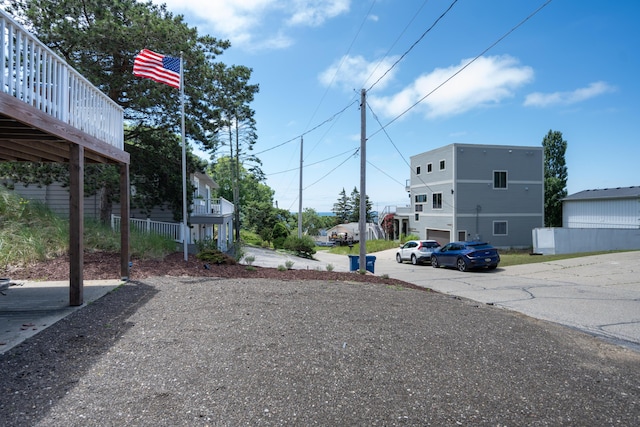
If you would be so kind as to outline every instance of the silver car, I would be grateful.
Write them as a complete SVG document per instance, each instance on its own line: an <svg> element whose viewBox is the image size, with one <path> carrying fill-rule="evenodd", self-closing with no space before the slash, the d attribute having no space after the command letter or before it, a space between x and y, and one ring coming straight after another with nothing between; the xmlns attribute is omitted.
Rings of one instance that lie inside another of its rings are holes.
<svg viewBox="0 0 640 427"><path fill-rule="evenodd" d="M410 261L414 265L425 263L431 263L431 255L440 245L436 240L412 240L407 242L403 245L401 245L396 255L396 259L399 264L405 261Z"/></svg>

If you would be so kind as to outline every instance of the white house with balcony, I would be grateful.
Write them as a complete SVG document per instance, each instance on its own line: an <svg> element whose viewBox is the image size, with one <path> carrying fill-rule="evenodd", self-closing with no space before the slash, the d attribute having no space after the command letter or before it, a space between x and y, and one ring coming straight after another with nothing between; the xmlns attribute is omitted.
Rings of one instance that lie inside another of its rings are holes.
<svg viewBox="0 0 640 427"><path fill-rule="evenodd" d="M213 179L204 173L197 172L190 175L189 180L193 188L193 203L187 207L188 215L188 232L186 238L191 251L196 242L210 240L215 240L217 248L222 252L226 252L231 249L233 241L233 216L235 209L233 203L222 197L213 197L212 194L219 186ZM166 204L152 210L148 213L138 209L131 209L131 225L138 229L156 233L167 236L180 243L184 242L183 223L174 221L172 211ZM119 225L119 205L115 204L113 208L112 223L112 228L117 229Z"/></svg>

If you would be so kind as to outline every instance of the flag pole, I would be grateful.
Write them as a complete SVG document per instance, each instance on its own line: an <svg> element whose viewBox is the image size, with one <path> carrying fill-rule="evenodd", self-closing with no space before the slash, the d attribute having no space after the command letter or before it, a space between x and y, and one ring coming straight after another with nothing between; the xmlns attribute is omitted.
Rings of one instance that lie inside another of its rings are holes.
<svg viewBox="0 0 640 427"><path fill-rule="evenodd" d="M183 242L184 260L188 261L188 251L187 240L188 236L187 215L187 184L186 161L186 149L185 126L184 88L184 78L183 55L181 51L180 58L180 86L181 92L180 96L181 100L181 116L182 164L182 179L183 201Z"/></svg>

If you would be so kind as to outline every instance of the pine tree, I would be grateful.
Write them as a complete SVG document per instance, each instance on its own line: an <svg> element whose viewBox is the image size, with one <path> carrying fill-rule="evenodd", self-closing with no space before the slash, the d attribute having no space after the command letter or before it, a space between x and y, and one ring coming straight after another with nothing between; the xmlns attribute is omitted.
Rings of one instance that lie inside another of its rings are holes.
<svg viewBox="0 0 640 427"><path fill-rule="evenodd" d="M345 189L343 188L339 195L339 199L333 206L332 210L338 219L338 223L345 223L349 222L351 215L351 205L350 200L346 193Z"/></svg>

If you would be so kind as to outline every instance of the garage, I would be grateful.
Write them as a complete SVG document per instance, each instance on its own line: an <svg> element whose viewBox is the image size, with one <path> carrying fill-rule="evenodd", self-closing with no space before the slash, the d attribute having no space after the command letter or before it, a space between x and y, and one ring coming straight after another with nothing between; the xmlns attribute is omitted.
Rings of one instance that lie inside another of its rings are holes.
<svg viewBox="0 0 640 427"><path fill-rule="evenodd" d="M451 242L450 236L450 232L451 231L447 230L426 229L426 238L429 240L435 240L442 245Z"/></svg>

